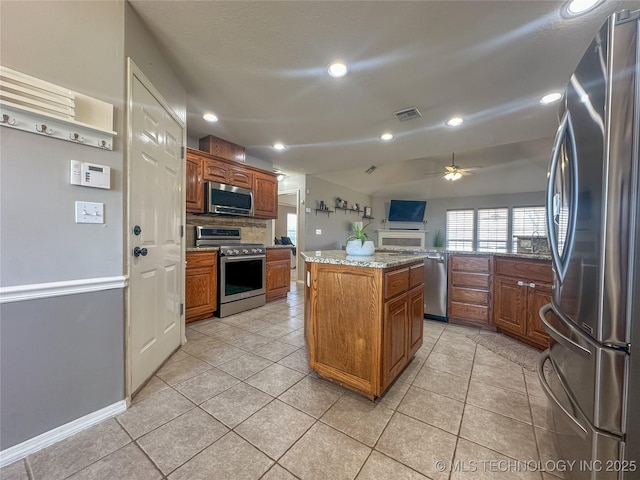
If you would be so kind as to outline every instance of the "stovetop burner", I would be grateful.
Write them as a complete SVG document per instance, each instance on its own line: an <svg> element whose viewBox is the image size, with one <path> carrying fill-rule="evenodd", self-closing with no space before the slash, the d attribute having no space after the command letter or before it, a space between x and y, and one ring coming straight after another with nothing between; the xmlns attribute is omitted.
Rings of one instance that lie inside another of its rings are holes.
<svg viewBox="0 0 640 480"><path fill-rule="evenodd" d="M224 228L216 228L196 226L196 247L219 247L221 256L261 255L264 255L266 249L264 244L250 243L245 243L241 242L241 238L240 229Z"/></svg>

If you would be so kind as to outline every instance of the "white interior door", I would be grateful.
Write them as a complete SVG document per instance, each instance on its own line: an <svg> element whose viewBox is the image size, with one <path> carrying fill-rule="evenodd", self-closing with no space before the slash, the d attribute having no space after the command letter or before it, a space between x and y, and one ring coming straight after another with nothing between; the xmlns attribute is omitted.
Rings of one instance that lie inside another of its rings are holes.
<svg viewBox="0 0 640 480"><path fill-rule="evenodd" d="M145 77L135 68L131 68L129 108L130 133L129 168L129 253L130 257L129 316L129 344L130 394L135 392L157 369L181 343L181 305L183 278L183 267L180 229L183 215L182 188L182 151L184 127L164 105L166 104Z"/></svg>

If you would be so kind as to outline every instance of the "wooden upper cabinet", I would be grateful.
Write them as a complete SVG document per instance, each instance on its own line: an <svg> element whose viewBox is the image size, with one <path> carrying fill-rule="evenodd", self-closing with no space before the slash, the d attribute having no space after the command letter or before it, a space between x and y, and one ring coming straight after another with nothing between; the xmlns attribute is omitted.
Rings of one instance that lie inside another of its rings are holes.
<svg viewBox="0 0 640 480"><path fill-rule="evenodd" d="M253 185L253 180L254 176L253 172L241 167L234 167L230 166L228 170L228 183L231 185L244 188L251 189Z"/></svg>
<svg viewBox="0 0 640 480"><path fill-rule="evenodd" d="M214 136L211 135L200 138L199 143L199 149L217 157L227 160L244 163L246 158L245 155L245 151L244 147Z"/></svg>
<svg viewBox="0 0 640 480"><path fill-rule="evenodd" d="M278 218L278 184L276 175L268 172L259 171L255 171L253 181L254 205L254 216L260 218Z"/></svg>
<svg viewBox="0 0 640 480"><path fill-rule="evenodd" d="M221 183L225 184L228 183L228 171L227 166L225 163L212 159L208 158L204 160L203 167L203 175L205 181L209 181Z"/></svg>
<svg viewBox="0 0 640 480"><path fill-rule="evenodd" d="M186 181L186 212L203 213L204 211L204 197L203 174L203 163L201 158L193 155L187 154L185 171Z"/></svg>

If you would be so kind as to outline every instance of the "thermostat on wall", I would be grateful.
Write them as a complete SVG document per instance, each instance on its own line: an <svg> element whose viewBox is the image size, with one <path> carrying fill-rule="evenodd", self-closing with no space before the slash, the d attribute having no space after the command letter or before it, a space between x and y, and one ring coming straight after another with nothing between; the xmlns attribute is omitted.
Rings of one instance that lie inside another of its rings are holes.
<svg viewBox="0 0 640 480"><path fill-rule="evenodd" d="M71 172L70 183L74 185L78 185L106 189L110 189L110 167L102 165L94 164L75 160L71 160Z"/></svg>

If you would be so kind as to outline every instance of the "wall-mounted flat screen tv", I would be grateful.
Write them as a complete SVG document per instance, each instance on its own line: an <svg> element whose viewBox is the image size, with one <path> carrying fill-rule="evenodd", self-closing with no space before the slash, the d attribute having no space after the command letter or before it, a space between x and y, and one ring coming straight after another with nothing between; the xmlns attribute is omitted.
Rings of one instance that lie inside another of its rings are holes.
<svg viewBox="0 0 640 480"><path fill-rule="evenodd" d="M391 200L389 210L388 221L401 222L423 222L426 205L427 201L405 200Z"/></svg>

